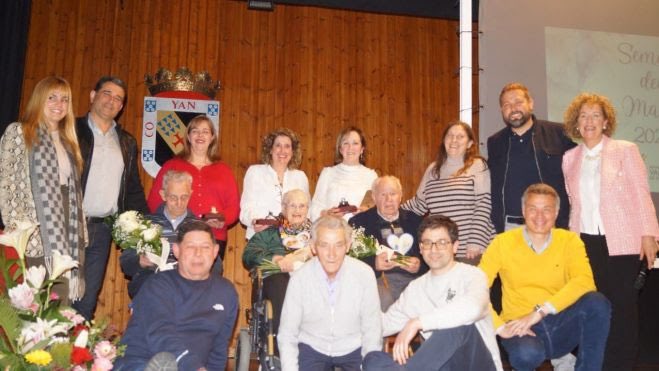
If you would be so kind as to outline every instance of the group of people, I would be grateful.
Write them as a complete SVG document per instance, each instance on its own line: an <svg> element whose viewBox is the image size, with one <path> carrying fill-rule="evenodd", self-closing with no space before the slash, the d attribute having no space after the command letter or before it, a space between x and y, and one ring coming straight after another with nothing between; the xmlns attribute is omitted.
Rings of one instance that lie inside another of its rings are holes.
<svg viewBox="0 0 659 371"><path fill-rule="evenodd" d="M413 197L403 203L401 182L395 176L380 176L365 165L366 137L358 127L347 127L336 136L335 165L322 170L312 198L307 177L299 168L303 151L297 134L283 127L263 138L260 164L248 167L241 196L232 170L218 158L218 135L208 116L195 116L186 127L183 152L163 165L146 199L137 171L137 141L115 121L125 102L126 86L118 77L102 77L91 92L88 115L74 119L70 84L60 77L49 77L37 83L20 123L10 124L0 142L0 212L9 230L25 219L39 225L26 250L27 263L51 265L53 250L68 254L81 262L55 290L87 319L92 319L110 251L111 231L105 220L109 215L135 209L163 227L163 235L174 245L169 259L178 268L154 275L154 263L128 249L121 254L121 267L128 277L134 312L125 335L124 369L141 369L150 363L173 362L184 369L223 369L228 341L238 311L235 289L221 275L228 228L239 219L247 227L243 264L251 270L268 260L282 271L263 280L263 294L272 302L283 369L316 369L322 365L335 365L345 369L399 369L496 369L501 369L497 334L515 370L531 370L548 358L558 367L575 367L581 370L632 370L638 337L637 291L632 287L641 260L650 267L656 258L659 227L650 196L646 168L635 144L610 138L616 127L615 109L605 96L580 93L565 111L565 126L537 119L533 114L534 101L525 85L511 82L501 90L500 107L505 127L487 140L488 159L481 158L471 126L453 121L444 130L436 159L428 166ZM347 256L357 227L390 250L358 260ZM501 312L490 311L489 288L498 276L503 289ZM383 336L399 333L390 356L381 353ZM408 345L420 331L425 340L411 357Z"/></svg>

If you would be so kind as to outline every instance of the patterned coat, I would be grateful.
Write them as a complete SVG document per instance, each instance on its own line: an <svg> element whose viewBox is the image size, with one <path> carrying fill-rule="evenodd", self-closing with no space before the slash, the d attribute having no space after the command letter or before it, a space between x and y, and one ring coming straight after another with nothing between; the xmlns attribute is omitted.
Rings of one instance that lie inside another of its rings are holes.
<svg viewBox="0 0 659 371"><path fill-rule="evenodd" d="M659 227L655 210L650 195L647 170L637 146L631 142L620 140L614 140L604 136L601 154L601 170L600 213L603 223L610 255L637 255L641 252L641 236L654 236L659 239ZM570 230L579 233L581 224L581 205L579 184L580 180L584 146L580 145L564 154L562 166L571 207L569 223Z"/></svg>

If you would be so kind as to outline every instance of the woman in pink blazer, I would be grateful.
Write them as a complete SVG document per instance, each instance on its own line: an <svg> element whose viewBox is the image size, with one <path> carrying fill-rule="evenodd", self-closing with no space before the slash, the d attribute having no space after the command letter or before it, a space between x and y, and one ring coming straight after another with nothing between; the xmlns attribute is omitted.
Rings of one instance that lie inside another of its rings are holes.
<svg viewBox="0 0 659 371"><path fill-rule="evenodd" d="M639 260L651 267L657 254L659 231L655 209L650 196L647 171L637 146L630 142L610 138L616 127L615 109L606 97L594 94L583 93L573 100L564 115L566 133L576 139L582 139L581 144L565 153L562 165L571 208L569 225L571 230L580 234L585 244L597 287L612 303L612 322L605 355L604 370L633 370L637 349L638 325L637 291L632 286L639 271Z"/></svg>

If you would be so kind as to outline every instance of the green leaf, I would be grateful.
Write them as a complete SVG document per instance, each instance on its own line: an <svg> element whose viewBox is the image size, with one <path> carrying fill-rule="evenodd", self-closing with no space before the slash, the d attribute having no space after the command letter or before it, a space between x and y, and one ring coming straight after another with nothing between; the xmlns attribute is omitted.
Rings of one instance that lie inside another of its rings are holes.
<svg viewBox="0 0 659 371"><path fill-rule="evenodd" d="M16 339L19 338L21 322L15 309L11 304L7 296L0 296L0 326L4 332L4 336L2 336L2 343L13 351L16 349Z"/></svg>
<svg viewBox="0 0 659 371"><path fill-rule="evenodd" d="M73 344L69 343L56 343L51 346L49 351L53 359L53 364L65 369L67 369L71 366L70 363L70 359L73 347Z"/></svg>

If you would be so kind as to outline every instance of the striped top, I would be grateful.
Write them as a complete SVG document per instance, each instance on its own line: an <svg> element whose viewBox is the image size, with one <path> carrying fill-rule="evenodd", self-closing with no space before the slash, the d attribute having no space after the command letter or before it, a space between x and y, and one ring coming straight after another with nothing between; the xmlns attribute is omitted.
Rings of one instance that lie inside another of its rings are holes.
<svg viewBox="0 0 659 371"><path fill-rule="evenodd" d="M456 256L465 258L467 246L476 246L483 252L494 236L494 230L490 217L491 208L490 187L490 174L484 162L477 158L470 168L464 173L459 176L453 176L457 171L463 167L463 159L448 158L440 170L440 178L433 175L434 162L427 168L415 196L403 204L402 208L412 211L419 215L432 214L442 214L449 217L458 225L460 245Z"/></svg>

